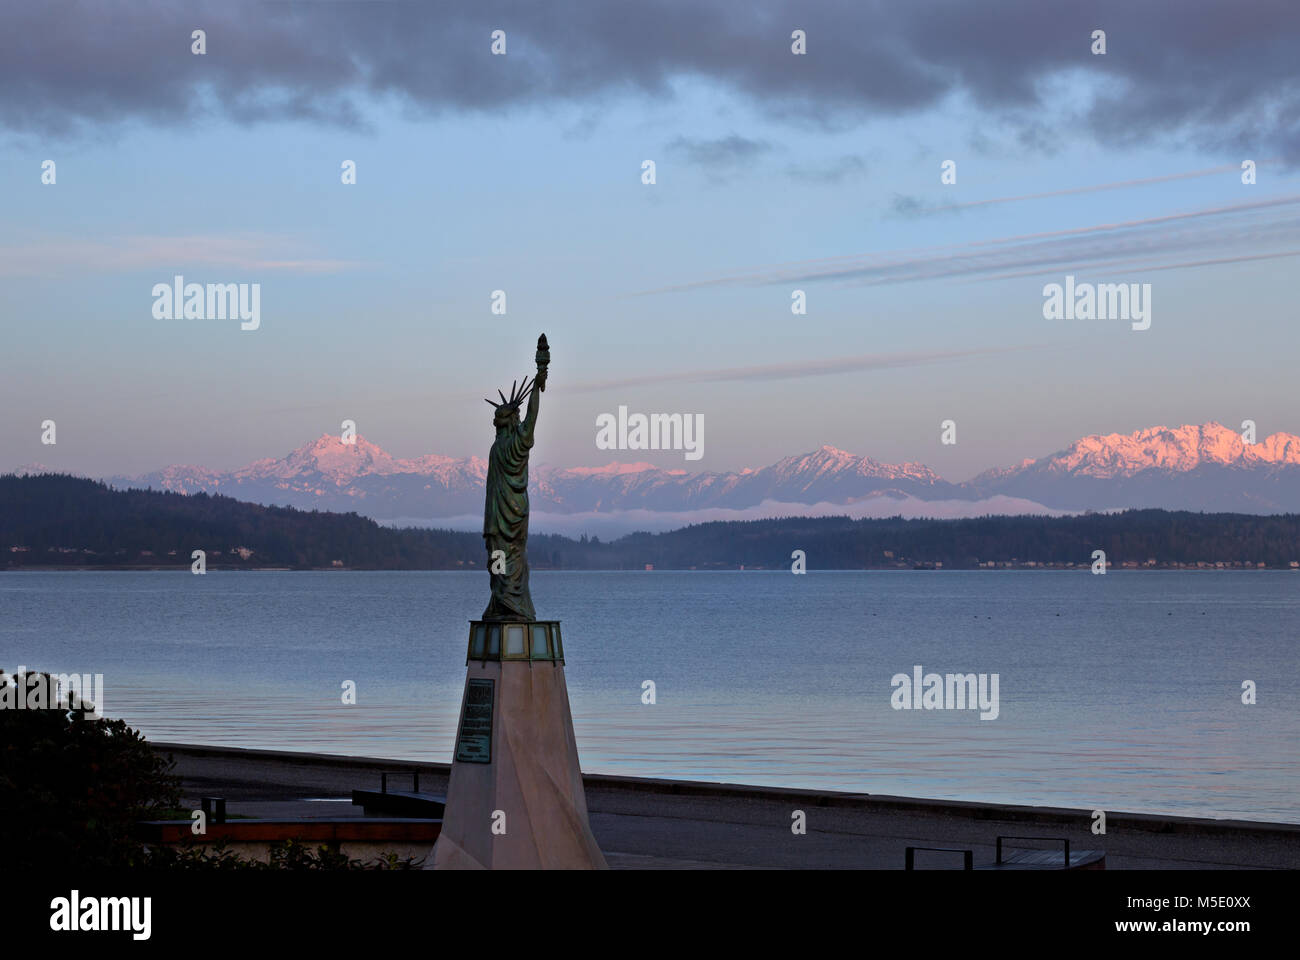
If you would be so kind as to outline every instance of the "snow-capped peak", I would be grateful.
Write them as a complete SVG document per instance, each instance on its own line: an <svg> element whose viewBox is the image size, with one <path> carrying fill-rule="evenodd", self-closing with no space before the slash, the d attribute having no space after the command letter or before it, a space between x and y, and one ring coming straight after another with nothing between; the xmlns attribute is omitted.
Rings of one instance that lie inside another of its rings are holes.
<svg viewBox="0 0 1300 960"><path fill-rule="evenodd" d="M473 457L462 460L434 455L427 455L411 460L394 458L379 446L358 435L346 444L339 435L324 434L320 438L293 451L283 458L268 458L256 461L232 475L236 480L255 479L272 479L287 480L316 477L335 483L343 483L365 476L390 476L400 474L440 475L463 468L471 474L482 474L486 468L485 462Z"/></svg>
<svg viewBox="0 0 1300 960"><path fill-rule="evenodd" d="M765 469L782 478L797 476L823 477L843 473L865 477L889 479L904 479L932 483L940 481L939 475L921 463L907 462L896 464L885 464L866 456L859 456L825 443L814 452L798 456L788 457Z"/></svg>
<svg viewBox="0 0 1300 960"><path fill-rule="evenodd" d="M1044 466L1053 471L1102 478L1133 475L1146 470L1157 469L1172 472L1185 472L1207 464L1242 466L1261 464L1300 464L1300 437L1278 432L1255 444L1246 444L1240 434L1212 420L1204 425L1187 425L1171 428L1162 425L1139 430L1129 434L1092 435L1081 438L1064 451L1048 459Z"/></svg>

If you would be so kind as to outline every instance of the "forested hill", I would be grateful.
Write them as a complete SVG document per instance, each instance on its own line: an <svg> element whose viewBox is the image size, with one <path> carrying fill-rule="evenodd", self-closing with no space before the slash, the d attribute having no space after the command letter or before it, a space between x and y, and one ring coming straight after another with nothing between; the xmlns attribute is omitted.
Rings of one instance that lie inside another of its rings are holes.
<svg viewBox="0 0 1300 960"><path fill-rule="evenodd" d="M482 538L473 534L444 531L403 531L387 528L353 513L339 514L263 506L201 493L192 495L134 489L118 491L98 482L61 475L7 476L0 478L0 566L190 566L192 550L205 550L208 568L235 567L329 568L336 565L378 569L455 568L458 561L482 561Z"/></svg>
<svg viewBox="0 0 1300 960"><path fill-rule="evenodd" d="M1103 549L1112 566L1214 565L1286 568L1300 560L1300 515L1257 516L1144 510L1071 517L990 517L956 520L801 518L701 524L662 534L633 534L608 543L550 535L529 537L529 561L535 569L751 569L790 569L794 551L804 551L808 570L930 566L969 568L985 565L1090 567L1094 550ZM44 566L90 567L103 566L190 567L192 550L205 550L208 568L482 569L486 561L482 539L476 532L387 528L360 516L254 505L222 496L112 489L98 482L61 475L0 476L0 570Z"/></svg>

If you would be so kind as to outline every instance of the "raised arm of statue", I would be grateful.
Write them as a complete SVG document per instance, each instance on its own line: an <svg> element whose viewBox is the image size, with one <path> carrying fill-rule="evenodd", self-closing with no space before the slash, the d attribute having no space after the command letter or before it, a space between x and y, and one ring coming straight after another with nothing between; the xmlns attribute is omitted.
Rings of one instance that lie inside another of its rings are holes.
<svg viewBox="0 0 1300 960"><path fill-rule="evenodd" d="M545 390L550 356L549 348L545 333L539 337L536 356L537 374L534 381L534 387L530 394L526 416L523 424L526 435L531 443L539 408L539 393Z"/></svg>
<svg viewBox="0 0 1300 960"><path fill-rule="evenodd" d="M532 439L539 410L539 399L540 389L535 385L530 394L526 413L523 424L523 431L530 441Z"/></svg>

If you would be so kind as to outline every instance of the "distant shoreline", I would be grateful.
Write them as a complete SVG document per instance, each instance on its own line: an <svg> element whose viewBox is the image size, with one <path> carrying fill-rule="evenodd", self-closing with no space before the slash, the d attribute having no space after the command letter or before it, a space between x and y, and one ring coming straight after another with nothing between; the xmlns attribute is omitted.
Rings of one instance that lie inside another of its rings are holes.
<svg viewBox="0 0 1300 960"><path fill-rule="evenodd" d="M529 559L534 570L719 570L1076 569L1235 569L1300 569L1300 515L1212 514L1151 509L1054 518L991 516L957 520L860 519L820 517L698 523L665 533L630 533L613 540L540 534L529 536ZM220 495L116 491L90 481L52 476L29 478L0 477L0 569L183 569L196 559L214 569L307 570L483 570L487 560L481 533L383 526L356 514L319 513L245 503Z"/></svg>

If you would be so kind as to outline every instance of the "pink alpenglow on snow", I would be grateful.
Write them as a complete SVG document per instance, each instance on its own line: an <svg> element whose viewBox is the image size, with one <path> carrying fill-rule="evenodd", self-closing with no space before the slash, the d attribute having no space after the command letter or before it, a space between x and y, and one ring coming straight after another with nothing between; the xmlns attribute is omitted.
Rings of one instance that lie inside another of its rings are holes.
<svg viewBox="0 0 1300 960"><path fill-rule="evenodd" d="M907 516L976 516L982 513L1053 513L1136 507L1265 513L1300 511L1300 437L1279 431L1252 443L1218 422L1201 425L1156 426L1125 434L1088 435L1054 454L987 471L965 482L950 482L920 462L887 463L829 445L761 467L725 472L660 467L644 461L566 468L541 465L532 472L530 496L538 518L563 516L639 514L643 530L647 513L680 516L685 523L744 510L746 518L824 512L826 507L876 504L864 514L847 508L849 515L889 516L888 502L898 503L897 514ZM195 466L172 466L145 476L105 478L117 486L146 486L186 493L208 491L254 502L311 509L357 511L380 521L451 526L478 513L487 463L477 456L457 458L432 454L401 460L358 435L352 445L329 433L283 457L263 459L228 473Z"/></svg>

